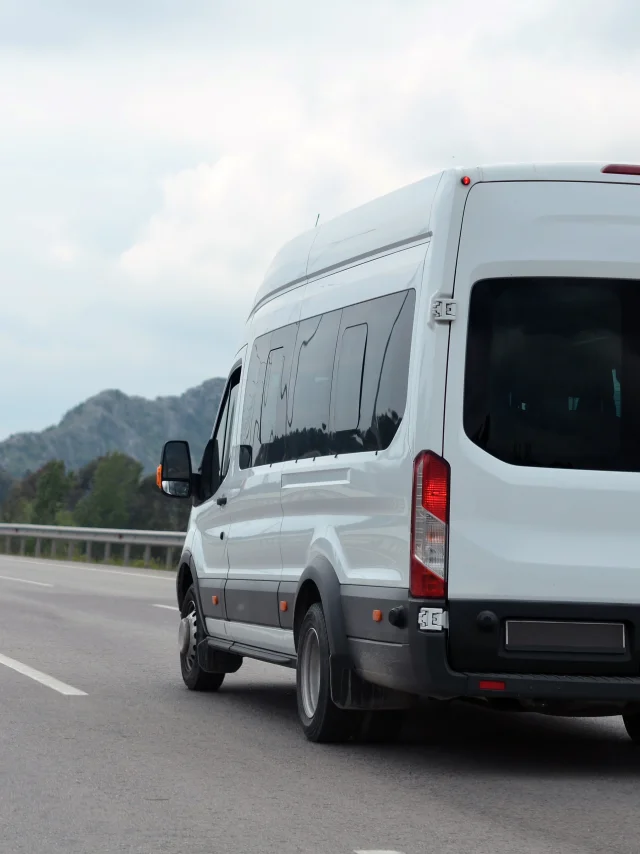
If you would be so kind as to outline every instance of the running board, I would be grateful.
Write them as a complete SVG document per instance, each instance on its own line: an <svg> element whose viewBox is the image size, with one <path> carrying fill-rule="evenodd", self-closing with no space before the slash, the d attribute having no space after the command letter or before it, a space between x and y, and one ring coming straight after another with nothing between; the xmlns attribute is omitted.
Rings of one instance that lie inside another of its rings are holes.
<svg viewBox="0 0 640 854"><path fill-rule="evenodd" d="M200 666L208 672L235 672L240 665L233 670L228 670L217 665L247 657L282 666L296 668L297 656L263 649L244 644L237 643L227 639L208 637L200 643L198 649ZM207 665L211 662L216 668L210 671Z"/></svg>

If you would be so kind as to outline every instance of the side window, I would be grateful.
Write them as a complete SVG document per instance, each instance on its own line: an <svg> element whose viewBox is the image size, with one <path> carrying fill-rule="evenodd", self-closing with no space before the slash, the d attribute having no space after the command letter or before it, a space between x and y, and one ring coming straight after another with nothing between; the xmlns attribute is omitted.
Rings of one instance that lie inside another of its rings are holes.
<svg viewBox="0 0 640 854"><path fill-rule="evenodd" d="M365 323L344 328L339 342L332 393L332 412L333 452L338 453L346 453L355 452L362 449L362 440L359 433L361 425L363 378L369 325Z"/></svg>
<svg viewBox="0 0 640 854"><path fill-rule="evenodd" d="M257 466L273 462L270 452L272 445L278 436L278 413L285 361L283 348L278 348L270 351L268 358L264 383L259 429L260 447L254 462Z"/></svg>
<svg viewBox="0 0 640 854"><path fill-rule="evenodd" d="M260 434L261 412L264 386L271 335L270 333L255 339L248 364L241 424L240 437L241 445L251 450L247 458L241 457L240 468L249 468L256 459L260 449Z"/></svg>
<svg viewBox="0 0 640 854"><path fill-rule="evenodd" d="M334 381L334 393L332 407L332 427L336 454L387 449L394 437L403 417L406 401L415 299L415 291L411 290L371 300L344 309L342 323L343 332Z"/></svg>
<svg viewBox="0 0 640 854"><path fill-rule="evenodd" d="M341 314L340 310L300 322L293 361L292 380L292 398L289 410L285 448L285 459L300 459L331 454L329 426L332 378Z"/></svg>
<svg viewBox="0 0 640 854"><path fill-rule="evenodd" d="M239 386L239 376L238 381L233 387L230 392L228 400L228 409L227 422L222 454L221 459L221 478L225 478L229 470L231 450L231 444L235 422L236 408Z"/></svg>
<svg viewBox="0 0 640 854"><path fill-rule="evenodd" d="M242 453L240 467L245 468L281 462L284 458L284 450L286 415L289 396L289 377L291 370L291 363L297 332L297 324L292 324L256 339L254 344L247 374L247 382L241 427L241 444L250 450L249 454Z"/></svg>
<svg viewBox="0 0 640 854"><path fill-rule="evenodd" d="M217 490L228 472L237 397L240 379L240 369L232 375L223 398L213 436L205 451L201 467L203 482L203 491L205 499L211 497Z"/></svg>
<svg viewBox="0 0 640 854"><path fill-rule="evenodd" d="M382 354L377 386L372 413L371 427L378 449L386 449L394 438L403 417L406 403L408 379L415 301L415 293L413 290L389 299L387 333L378 341Z"/></svg>

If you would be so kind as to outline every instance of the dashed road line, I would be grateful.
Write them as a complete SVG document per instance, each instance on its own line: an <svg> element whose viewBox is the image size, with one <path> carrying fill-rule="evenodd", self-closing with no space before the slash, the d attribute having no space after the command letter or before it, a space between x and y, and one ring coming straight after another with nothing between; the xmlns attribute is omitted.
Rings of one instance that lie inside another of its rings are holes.
<svg viewBox="0 0 640 854"><path fill-rule="evenodd" d="M152 604L152 608L153 607L175 611L179 610L177 606L170 605L164 604L155 604L156 603Z"/></svg>
<svg viewBox="0 0 640 854"><path fill-rule="evenodd" d="M51 588L55 585L49 583L45 583L31 580L23 578L15 577L0 575L0 580L4 580L22 583L38 586Z"/></svg>
<svg viewBox="0 0 640 854"><path fill-rule="evenodd" d="M25 560L24 566L46 566L51 569L73 569L85 572L94 572L125 576L144 578L154 580L169 581L175 584L175 575L167 574L168 578L160 571L155 571L159 574L143 573L139 573L92 566L88 566L85 564L72 564L64 562L31 560ZM1 559L5 555L0 555Z"/></svg>
<svg viewBox="0 0 640 854"><path fill-rule="evenodd" d="M86 692L82 691L59 680L49 675L34 669L27 665L16 660L0 654L0 664L5 666L65 696L87 696Z"/></svg>

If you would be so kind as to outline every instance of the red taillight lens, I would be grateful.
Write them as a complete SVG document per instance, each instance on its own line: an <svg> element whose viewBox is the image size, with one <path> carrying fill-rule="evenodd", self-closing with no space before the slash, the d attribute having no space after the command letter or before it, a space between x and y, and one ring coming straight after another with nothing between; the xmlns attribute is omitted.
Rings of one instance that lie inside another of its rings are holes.
<svg viewBox="0 0 640 854"><path fill-rule="evenodd" d="M624 164L609 164L602 169L602 173L610 174L631 175L640 176L640 165Z"/></svg>
<svg viewBox="0 0 640 854"><path fill-rule="evenodd" d="M447 462L432 452L423 452L415 459L412 504L410 588L411 595L416 597L441 599L446 597L446 570L449 509L449 493L450 471Z"/></svg>
<svg viewBox="0 0 640 854"><path fill-rule="evenodd" d="M505 683L501 681L485 680L481 680L479 683L480 690L487 691L504 691L506 687Z"/></svg>

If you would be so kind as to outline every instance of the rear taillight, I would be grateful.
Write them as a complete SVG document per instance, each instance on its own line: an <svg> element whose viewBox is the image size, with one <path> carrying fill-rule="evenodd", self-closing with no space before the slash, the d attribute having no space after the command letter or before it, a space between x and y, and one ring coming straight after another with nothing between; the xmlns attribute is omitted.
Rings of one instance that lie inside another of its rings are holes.
<svg viewBox="0 0 640 854"><path fill-rule="evenodd" d="M447 541L448 535L450 470L447 461L430 451L419 454L414 464L412 511L410 589L412 596L423 598L442 599L446 597L447 561Z"/></svg>

